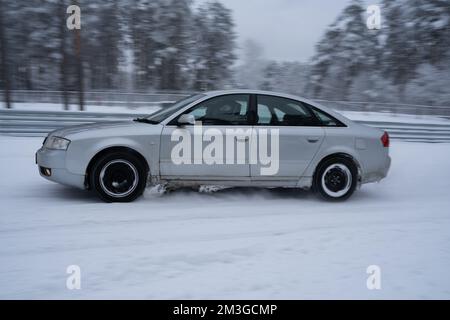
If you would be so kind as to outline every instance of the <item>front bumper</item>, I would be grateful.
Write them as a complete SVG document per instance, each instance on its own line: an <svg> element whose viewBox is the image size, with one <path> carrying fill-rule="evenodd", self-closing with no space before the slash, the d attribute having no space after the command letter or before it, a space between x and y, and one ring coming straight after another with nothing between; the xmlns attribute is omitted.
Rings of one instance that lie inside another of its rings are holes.
<svg viewBox="0 0 450 320"><path fill-rule="evenodd" d="M67 170L65 165L66 159L66 150L54 150L41 147L36 153L36 163L39 167L39 172L41 176L51 181L59 183L64 185L85 189L85 176L71 173ZM49 169L51 170L44 170Z"/></svg>

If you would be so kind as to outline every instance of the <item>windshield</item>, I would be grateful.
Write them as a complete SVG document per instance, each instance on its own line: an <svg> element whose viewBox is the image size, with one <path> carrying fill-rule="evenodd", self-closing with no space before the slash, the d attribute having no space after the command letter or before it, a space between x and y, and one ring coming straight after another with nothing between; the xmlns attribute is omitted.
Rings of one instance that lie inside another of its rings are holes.
<svg viewBox="0 0 450 320"><path fill-rule="evenodd" d="M204 94L196 94L185 98L178 101L174 104L167 108L163 108L154 113L146 118L147 119L155 123L159 123L164 120L168 117L185 107L191 103L205 96Z"/></svg>

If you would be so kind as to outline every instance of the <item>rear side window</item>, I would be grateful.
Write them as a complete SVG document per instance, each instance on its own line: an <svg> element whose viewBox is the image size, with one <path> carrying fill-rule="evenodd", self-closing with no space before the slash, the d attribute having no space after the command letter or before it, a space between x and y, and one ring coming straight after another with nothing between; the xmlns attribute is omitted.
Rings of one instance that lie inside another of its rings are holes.
<svg viewBox="0 0 450 320"><path fill-rule="evenodd" d="M312 111L321 123L320 125L322 126L329 127L345 127L346 125L340 121L328 114L314 107L310 106L309 106Z"/></svg>
<svg viewBox="0 0 450 320"><path fill-rule="evenodd" d="M320 125L316 117L309 108L305 106L300 102L286 98L262 95L258 95L257 102L257 125L276 126L316 126Z"/></svg>

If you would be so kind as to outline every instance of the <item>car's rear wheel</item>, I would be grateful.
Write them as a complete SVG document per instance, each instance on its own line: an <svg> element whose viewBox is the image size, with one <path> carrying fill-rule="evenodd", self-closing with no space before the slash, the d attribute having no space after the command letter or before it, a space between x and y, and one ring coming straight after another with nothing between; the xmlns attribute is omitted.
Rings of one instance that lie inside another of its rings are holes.
<svg viewBox="0 0 450 320"><path fill-rule="evenodd" d="M108 202L130 202L134 200L142 194L146 185L146 181L147 171L145 166L140 159L131 153L123 152L114 152L105 155L98 159L93 166L90 175L90 184L101 199Z"/></svg>
<svg viewBox="0 0 450 320"><path fill-rule="evenodd" d="M356 188L357 182L357 168L354 162L350 158L342 157L334 157L323 162L319 165L314 178L314 187L323 198L327 200L334 201L346 200L352 195Z"/></svg>

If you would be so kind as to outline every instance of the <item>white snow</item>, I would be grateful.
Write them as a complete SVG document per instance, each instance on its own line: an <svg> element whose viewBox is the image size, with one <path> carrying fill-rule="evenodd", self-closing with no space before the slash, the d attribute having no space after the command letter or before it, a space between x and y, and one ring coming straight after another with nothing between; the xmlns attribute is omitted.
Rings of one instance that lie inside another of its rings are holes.
<svg viewBox="0 0 450 320"><path fill-rule="evenodd" d="M450 197L450 144L393 143L391 149L393 163L389 177L378 184L366 185L345 203L329 203L319 200L312 194L295 190L226 189L215 193L202 193L186 190L164 195L150 190L138 202L127 204L103 204L88 192L68 188L47 181L39 176L34 161L34 153L43 139L0 137L0 204L0 298L67 299L90 298L244 298L248 299L273 298L401 298L450 299ZM81 290L66 290L66 268L70 265L79 265L81 269ZM381 266L381 290L367 290L366 285L366 268L370 265Z"/></svg>

